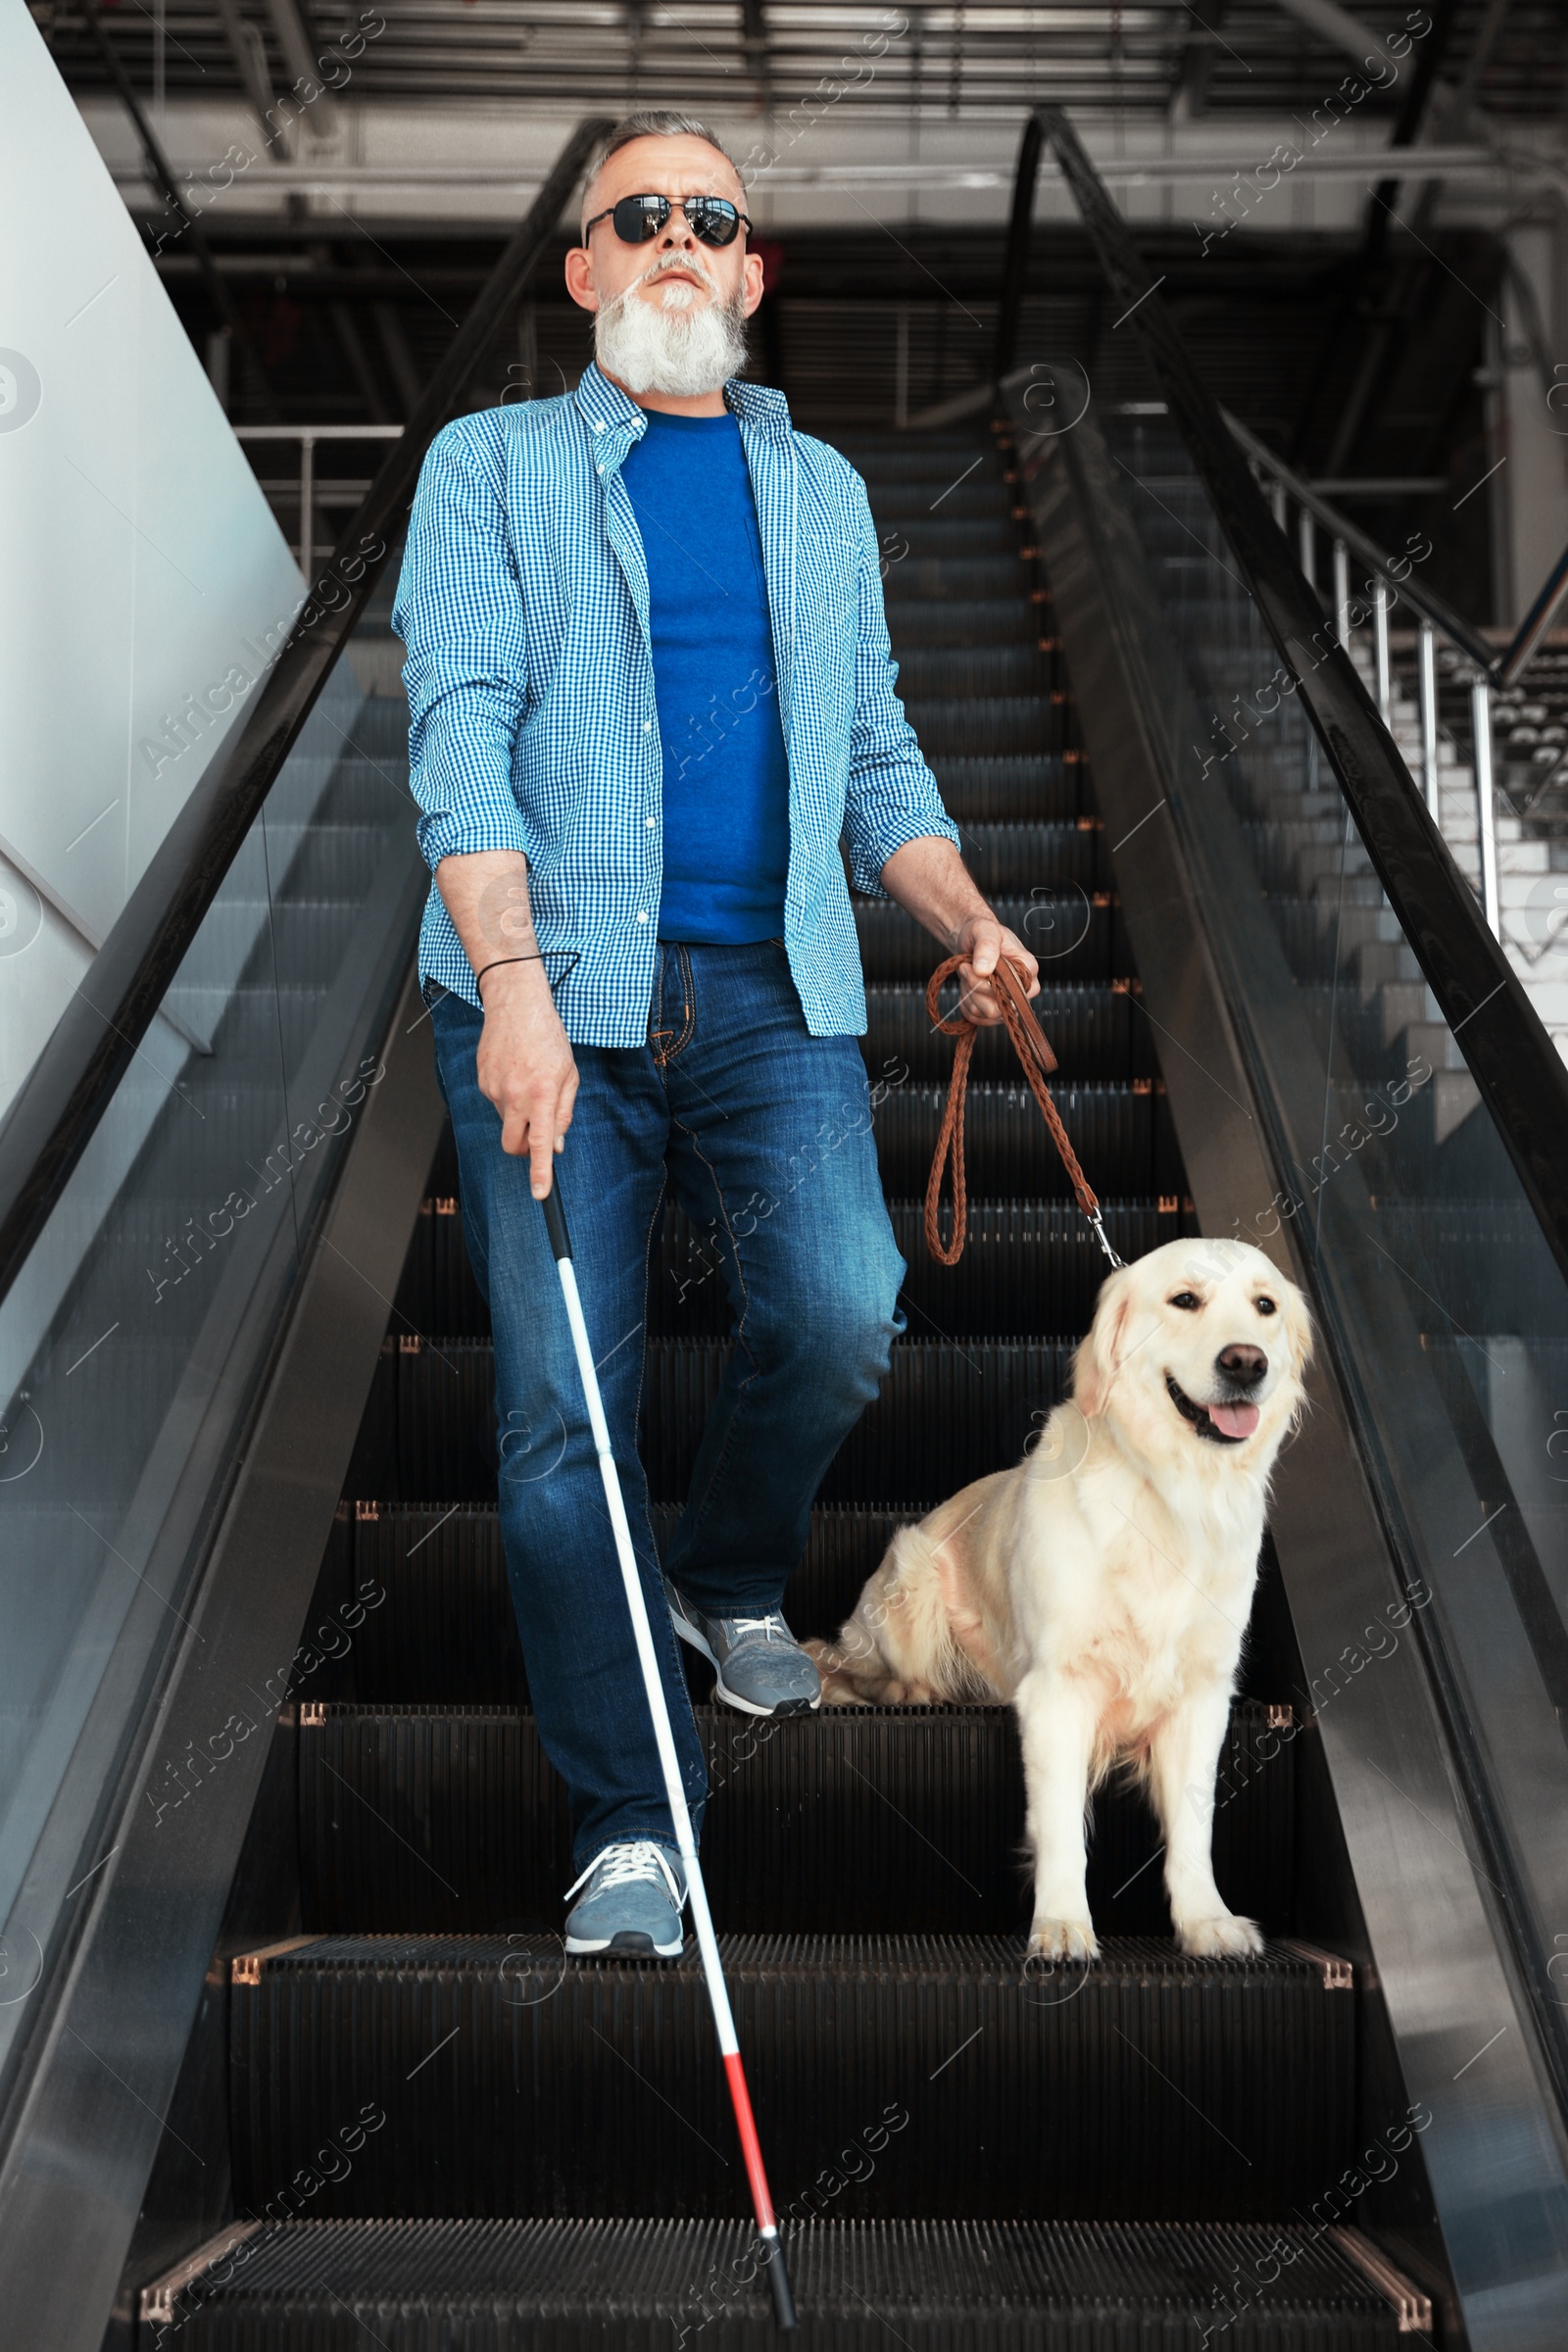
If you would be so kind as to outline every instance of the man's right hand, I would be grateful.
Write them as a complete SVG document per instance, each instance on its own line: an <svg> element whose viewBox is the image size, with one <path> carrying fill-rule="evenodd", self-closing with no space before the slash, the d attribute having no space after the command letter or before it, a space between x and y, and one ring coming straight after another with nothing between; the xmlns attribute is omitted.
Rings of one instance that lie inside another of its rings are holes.
<svg viewBox="0 0 1568 2352"><path fill-rule="evenodd" d="M571 1048L554 1004L542 962L498 965L486 974L480 991L485 1019L476 1056L479 1089L502 1115L502 1149L510 1154L530 1156L530 1192L540 1200L551 1191L554 1154L562 1151L572 1116L579 1079Z"/></svg>

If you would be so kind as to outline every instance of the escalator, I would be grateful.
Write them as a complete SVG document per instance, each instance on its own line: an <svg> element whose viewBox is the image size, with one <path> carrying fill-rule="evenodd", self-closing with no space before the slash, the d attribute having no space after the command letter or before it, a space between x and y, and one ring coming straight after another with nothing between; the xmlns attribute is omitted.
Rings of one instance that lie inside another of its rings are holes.
<svg viewBox="0 0 1568 2352"><path fill-rule="evenodd" d="M1491 1042L1410 990L1470 920L1467 901L1393 900L1348 797L1298 699L1220 757L1212 721L1279 662L1193 448L1154 398L1058 431L1032 361L1002 383L995 416L963 431L844 438L871 492L901 690L979 884L1039 956L1059 1106L1124 1258L1189 1234L1244 1232L1308 1287L1324 1342L1307 1427L1284 1458L1214 1817L1220 1891L1267 1933L1257 1960L1188 1961L1171 1944L1153 1827L1127 1792L1097 1799L1089 1890L1104 1955L1093 1970L1026 1964L1021 1771L1009 1709L874 1707L759 1726L694 1694L711 1770L704 1860L807 2340L824 2345L1353 2347L1557 2342L1568 2286L1558 1988L1564 1570L1552 1379L1568 1331L1561 1254L1496 1102ZM773 2329L698 1966L563 1958L565 1808L535 1738L498 1537L491 1348L409 960L417 903L401 699L387 687L391 568L376 586L85 1151L35 1226L0 1311L12 1403L1 1500L29 1568L34 1647L14 1666L13 1745L41 1793L0 1821L10 2006L0 2004L0 2283L24 2344L221 2349L761 2345ZM999 1032L980 1040L969 1101L970 1241L954 1272L925 1257L920 1205L952 1049L923 1011L934 946L891 904L858 902L872 1105L908 1322L883 1391L830 1469L785 1609L797 1633L833 1631L899 1524L1021 1452L1061 1390L1104 1267ZM653 1244L642 1448L657 1541L669 1537L728 1341L721 1269L674 1209Z"/></svg>

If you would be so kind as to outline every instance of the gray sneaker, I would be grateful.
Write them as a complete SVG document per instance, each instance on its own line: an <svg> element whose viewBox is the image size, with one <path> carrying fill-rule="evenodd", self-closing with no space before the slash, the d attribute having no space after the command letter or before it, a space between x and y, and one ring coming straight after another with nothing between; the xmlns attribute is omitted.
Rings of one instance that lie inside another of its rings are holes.
<svg viewBox="0 0 1568 2352"><path fill-rule="evenodd" d="M763 1615L709 1616L684 1599L667 1575L662 1582L677 1635L707 1657L716 1670L716 1696L739 1710L765 1717L783 1717L815 1711L821 1704L821 1682L815 1665L796 1642L782 1614L776 1610Z"/></svg>
<svg viewBox="0 0 1568 2352"><path fill-rule="evenodd" d="M567 1891L568 1898L586 1886L587 1890L568 1915L564 1950L569 1955L585 1955L607 1951L671 1958L681 1955L684 1939L680 1914L686 1898L684 1869L678 1857L652 1839L616 1843L604 1848Z"/></svg>

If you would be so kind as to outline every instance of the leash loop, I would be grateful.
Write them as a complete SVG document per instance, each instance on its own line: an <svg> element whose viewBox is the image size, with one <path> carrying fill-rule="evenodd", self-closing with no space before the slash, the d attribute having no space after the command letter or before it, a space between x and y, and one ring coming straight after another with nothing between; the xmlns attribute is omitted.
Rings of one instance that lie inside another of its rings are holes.
<svg viewBox="0 0 1568 2352"><path fill-rule="evenodd" d="M957 1038L953 1072L925 1197L924 1231L929 1254L946 1267L957 1264L966 1239L967 1203L964 1148L964 1112L970 1063L980 1026L965 1017L960 1006L950 1020L939 1011L939 991L967 958L956 955L939 965L926 985L926 1009L934 1027ZM1013 958L1003 956L990 980L1025 1078L1054 1143L1081 1210L1113 1270L1123 1265L1105 1231L1101 1204L1082 1170L1046 1081L1057 1068L1056 1058L1030 1007L1022 968ZM952 1241L944 1245L941 1233L941 1196L951 1164L954 1208Z"/></svg>

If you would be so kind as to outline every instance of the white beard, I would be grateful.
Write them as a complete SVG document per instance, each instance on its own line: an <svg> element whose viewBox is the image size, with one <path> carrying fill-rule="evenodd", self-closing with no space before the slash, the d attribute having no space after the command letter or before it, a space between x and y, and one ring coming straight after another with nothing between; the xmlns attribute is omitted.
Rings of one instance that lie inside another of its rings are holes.
<svg viewBox="0 0 1568 2352"><path fill-rule="evenodd" d="M656 392L678 397L700 396L718 389L746 364L745 320L739 298L728 307L713 299L703 302L696 287L678 279L664 287L658 305L641 298L643 279L595 315L595 356L600 367L633 394Z"/></svg>

